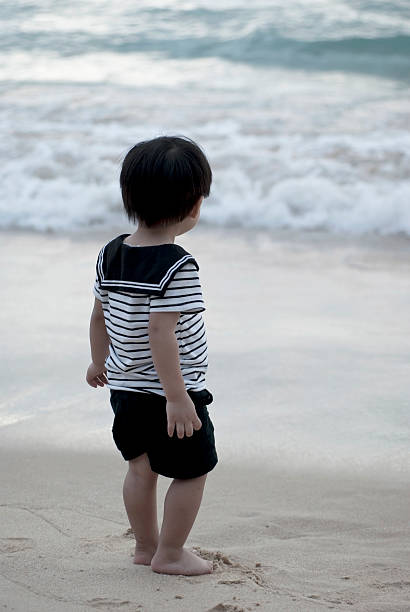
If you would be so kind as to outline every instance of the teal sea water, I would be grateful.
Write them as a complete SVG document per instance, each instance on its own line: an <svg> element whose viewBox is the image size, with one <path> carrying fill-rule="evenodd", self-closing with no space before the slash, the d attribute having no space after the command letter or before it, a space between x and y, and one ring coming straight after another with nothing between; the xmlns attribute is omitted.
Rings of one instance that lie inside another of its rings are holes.
<svg viewBox="0 0 410 612"><path fill-rule="evenodd" d="M0 177L1 181L0 220L1 228L28 228L46 232L115 226L123 222L118 185L120 162L128 148L137 141L165 133L184 134L199 141L210 158L215 178L211 195L203 210L204 223L246 227L312 229L351 234L410 234L410 120L410 4L403 0L296 0L286 3L275 0L257 0L251 4L242 0L146 0L116 3L100 0L66 2L46 0L0 3L1 50L0 79Z"/></svg>

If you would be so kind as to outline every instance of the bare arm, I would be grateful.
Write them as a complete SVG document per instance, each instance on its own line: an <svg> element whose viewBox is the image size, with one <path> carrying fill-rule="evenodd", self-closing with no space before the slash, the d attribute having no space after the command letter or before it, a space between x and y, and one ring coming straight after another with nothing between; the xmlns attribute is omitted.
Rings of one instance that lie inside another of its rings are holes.
<svg viewBox="0 0 410 612"><path fill-rule="evenodd" d="M108 382L105 375L105 360L109 353L109 345L110 341L106 330L101 301L95 298L94 307L91 315L89 333L92 362L87 371L86 380L92 387L103 386Z"/></svg>
<svg viewBox="0 0 410 612"><path fill-rule="evenodd" d="M178 438L183 438L185 434L189 437L193 435L193 430L198 430L202 425L196 413L195 407L186 390L180 367L178 343L175 334L175 330L180 314L179 312L151 312L149 322L149 338L151 351L155 368L164 390L167 401L168 434L171 438L176 428Z"/></svg>

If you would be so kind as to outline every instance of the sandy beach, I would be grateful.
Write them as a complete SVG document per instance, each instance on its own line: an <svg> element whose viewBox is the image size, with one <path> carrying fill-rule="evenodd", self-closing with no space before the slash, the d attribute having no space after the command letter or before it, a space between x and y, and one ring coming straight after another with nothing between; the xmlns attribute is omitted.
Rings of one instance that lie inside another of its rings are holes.
<svg viewBox="0 0 410 612"><path fill-rule="evenodd" d="M202 227L178 242L197 256L204 290L210 362L207 383L216 400L209 408L214 424L220 462L208 478L203 503L187 545L214 562L214 574L200 577L164 576L132 563L133 542L122 501L122 484L126 466L111 439L112 416L107 391L88 388L83 378L89 361L88 328L96 256L101 245L113 235L43 235L13 231L1 233L3 307L0 313L2 336L1 400L0 603L4 611L80 612L94 609L157 612L164 610L206 612L353 610L372 612L404 612L410 609L409 444L409 387L410 325L409 240L404 238L332 239L314 233L303 235L232 232ZM159 520L169 480L159 478Z"/></svg>

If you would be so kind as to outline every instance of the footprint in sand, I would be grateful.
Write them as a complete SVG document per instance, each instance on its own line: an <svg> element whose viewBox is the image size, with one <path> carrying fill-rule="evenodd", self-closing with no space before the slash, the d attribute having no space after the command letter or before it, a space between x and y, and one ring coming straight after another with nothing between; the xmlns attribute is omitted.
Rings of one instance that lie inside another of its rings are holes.
<svg viewBox="0 0 410 612"><path fill-rule="evenodd" d="M115 608L119 608L123 606L128 606L132 605L137 607L133 607L134 610L141 608L141 605L136 604L127 600L112 600L105 598L94 598L85 602L92 607L99 607L103 608L105 607L109 609Z"/></svg>
<svg viewBox="0 0 410 612"><path fill-rule="evenodd" d="M34 541L30 538L17 537L15 538L0 538L0 553L12 553L19 552L24 550L33 549L35 546Z"/></svg>
<svg viewBox="0 0 410 612"><path fill-rule="evenodd" d="M406 589L410 587L410 581L396 581L394 582L380 582L372 583L371 586L375 587L382 590L393 588L394 589L401 589L406 588Z"/></svg>
<svg viewBox="0 0 410 612"><path fill-rule="evenodd" d="M221 569L226 569L226 566L233 566L234 564L225 554L220 551L209 551L202 548L198 546L194 546L193 550L196 554L202 558L207 560L212 561L214 570Z"/></svg>
<svg viewBox="0 0 410 612"><path fill-rule="evenodd" d="M134 540L133 530L129 529L127 531L119 535L108 535L96 537L92 539L88 538L80 538L76 545L81 552L92 552L101 550L110 551L122 550L124 546L124 539L130 539Z"/></svg>
<svg viewBox="0 0 410 612"><path fill-rule="evenodd" d="M265 586L265 582L262 571L259 564L254 567L250 567L243 564L238 561L231 560L229 557L220 551L208 551L197 546L192 549L199 556L207 560L212 561L213 565L213 569L216 573L229 571L229 576L218 581L218 584L244 584L247 578L259 586Z"/></svg>
<svg viewBox="0 0 410 612"><path fill-rule="evenodd" d="M308 533L304 533L299 530L293 529L278 523L271 522L266 524L265 525L265 534L273 538L281 540L295 539L300 538L307 537Z"/></svg>
<svg viewBox="0 0 410 612"><path fill-rule="evenodd" d="M244 608L229 604L220 603L215 606L207 611L208 612L245 612Z"/></svg>

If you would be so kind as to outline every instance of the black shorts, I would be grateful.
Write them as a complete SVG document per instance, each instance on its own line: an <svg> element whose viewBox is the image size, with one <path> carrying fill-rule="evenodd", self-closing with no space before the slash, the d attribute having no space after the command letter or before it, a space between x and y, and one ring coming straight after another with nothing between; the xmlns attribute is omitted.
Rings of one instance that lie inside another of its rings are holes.
<svg viewBox="0 0 410 612"><path fill-rule="evenodd" d="M110 389L110 402L115 415L112 430L114 441L123 458L128 461L141 455L147 453L151 468L155 472L167 477L182 479L194 478L206 474L214 468L218 461L214 436L214 428L206 406L213 401L212 395L208 390L194 391L187 391L195 405L197 414L203 426L190 437L177 438L176 430L171 438L167 433L166 398L158 394Z"/></svg>

